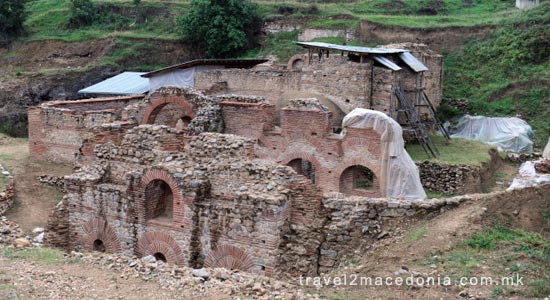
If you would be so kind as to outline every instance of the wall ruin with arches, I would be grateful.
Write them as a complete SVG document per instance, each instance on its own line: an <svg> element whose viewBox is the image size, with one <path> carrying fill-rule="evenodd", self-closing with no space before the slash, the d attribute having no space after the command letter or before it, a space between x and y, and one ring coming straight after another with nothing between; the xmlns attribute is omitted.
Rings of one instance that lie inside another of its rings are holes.
<svg viewBox="0 0 550 300"><path fill-rule="evenodd" d="M66 248L143 256L150 255L167 262L195 267L224 267L271 275L283 271L298 274L316 274L318 270L318 252L322 227L326 219L321 209L322 192L307 179L294 173L290 168L255 158L253 140L232 135L206 133L193 137L185 137L175 129L164 126L143 125L129 130L119 142L109 142L98 146L95 151L96 161L64 179L66 194L63 200L66 214L57 217L57 224L63 218L66 230L49 243ZM286 237L291 233L291 227L303 228L292 230L293 239ZM59 229L50 222L48 228ZM169 147L164 141L171 141Z"/></svg>

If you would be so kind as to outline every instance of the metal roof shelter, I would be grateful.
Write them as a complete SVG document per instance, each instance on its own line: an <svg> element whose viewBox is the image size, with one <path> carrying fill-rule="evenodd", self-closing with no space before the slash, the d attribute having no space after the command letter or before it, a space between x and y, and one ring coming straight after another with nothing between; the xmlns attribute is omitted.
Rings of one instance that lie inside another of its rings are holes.
<svg viewBox="0 0 550 300"><path fill-rule="evenodd" d="M148 78L153 77L160 74L182 69L191 68L191 67L208 65L215 66L223 66L227 68L250 68L262 63L269 61L266 59L197 59L193 60L179 64L153 71L142 75L142 77Z"/></svg>
<svg viewBox="0 0 550 300"><path fill-rule="evenodd" d="M375 48L355 46L340 45L320 42L297 42L295 43L311 51L311 49L317 49L322 52L327 51L327 56L330 50L350 53L359 55L361 59L368 56L388 68L394 71L398 71L403 69L385 56L390 56L395 55L415 72L421 72L426 71L429 69L408 51L404 49L382 48Z"/></svg>
<svg viewBox="0 0 550 300"><path fill-rule="evenodd" d="M149 83L147 79L140 76L146 73L142 72L124 72L120 74L78 91L79 94L115 95L124 95L143 94L149 92Z"/></svg>

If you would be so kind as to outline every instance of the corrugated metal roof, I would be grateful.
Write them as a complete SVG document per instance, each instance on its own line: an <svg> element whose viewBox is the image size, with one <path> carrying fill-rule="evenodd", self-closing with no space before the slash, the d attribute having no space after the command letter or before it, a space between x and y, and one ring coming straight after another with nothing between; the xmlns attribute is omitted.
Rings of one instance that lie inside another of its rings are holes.
<svg viewBox="0 0 550 300"><path fill-rule="evenodd" d="M306 48L317 48L342 51L355 53L366 54L393 54L406 52L407 50L402 49L380 48L374 48L355 46L351 46L334 44L319 42L296 42L296 44Z"/></svg>
<svg viewBox="0 0 550 300"><path fill-rule="evenodd" d="M141 72L123 72L123 73L107 79L84 89L79 90L78 94L98 94L121 95L143 94L149 91L149 80L140 76L147 73Z"/></svg>
<svg viewBox="0 0 550 300"><path fill-rule="evenodd" d="M169 72L175 70L188 68L201 65L218 65L227 67L238 68L250 68L262 63L268 62L268 59L196 59L179 64L171 66L157 70L147 73L142 76L148 78L157 75L161 73Z"/></svg>
<svg viewBox="0 0 550 300"><path fill-rule="evenodd" d="M398 71L402 69L401 67L400 67L390 60L384 57L377 55L375 55L374 54L373 59L377 61L388 68L394 71Z"/></svg>
<svg viewBox="0 0 550 300"><path fill-rule="evenodd" d="M420 72L427 71L430 70L421 62L414 56L409 52L399 53L399 58L404 62L416 72Z"/></svg>

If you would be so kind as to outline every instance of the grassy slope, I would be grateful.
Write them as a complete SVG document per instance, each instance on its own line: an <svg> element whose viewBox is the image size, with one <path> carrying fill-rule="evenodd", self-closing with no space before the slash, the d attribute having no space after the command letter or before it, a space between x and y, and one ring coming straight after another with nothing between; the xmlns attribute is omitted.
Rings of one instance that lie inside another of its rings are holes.
<svg viewBox="0 0 550 300"><path fill-rule="evenodd" d="M511 19L489 39L472 41L465 48L463 53L457 53L449 55L446 60L444 82L444 96L450 98L466 98L470 100L470 111L475 114L494 116L513 116L518 115L527 120L534 129L537 145L543 148L550 134L550 65L550 1L537 8L526 12Z"/></svg>
<svg viewBox="0 0 550 300"><path fill-rule="evenodd" d="M258 1L263 16L272 17L285 15L298 16L308 16L308 26L323 28L355 28L361 18L388 25L419 27L468 26L503 24L507 29L500 30L490 41L474 41L463 53L450 53L446 59L445 87L444 96L451 98L467 98L472 100L472 112L487 115L508 115L523 114L535 128L538 144L542 146L550 131L548 100L550 93L548 86L550 62L523 63L516 52L529 51L521 42L526 39L525 34L515 40L514 26L525 23L528 18L541 8L525 13L513 8L513 1L476 0L472 6L463 6L464 0L444 0L442 6L433 5L427 0L372 0L367 1L320 3L289 1ZM168 1L154 0L142 1L142 11L146 14L162 11L163 17L149 17L145 23L135 24L134 9L130 0L95 1L110 12L94 25L79 29L68 29L66 25L68 18L69 0L35 0L28 3L29 17L25 25L29 33L27 40L59 39L66 41L80 41L116 37L117 47L99 64L112 64L124 57L139 54L140 46L128 38L138 38L172 40L179 39L174 24L174 17L184 13L189 1ZM245 56L251 57L275 54L283 61L302 50L293 43L297 37L297 31L265 38L262 47L248 52ZM427 9L437 15L425 15ZM346 19L334 18L338 15L346 15ZM337 38L324 41L339 42ZM532 35L526 37L538 38Z"/></svg>

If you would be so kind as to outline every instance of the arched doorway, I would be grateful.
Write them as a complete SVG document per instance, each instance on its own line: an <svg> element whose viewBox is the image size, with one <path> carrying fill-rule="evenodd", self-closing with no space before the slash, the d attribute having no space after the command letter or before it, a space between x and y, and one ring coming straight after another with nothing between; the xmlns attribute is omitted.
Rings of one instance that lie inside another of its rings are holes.
<svg viewBox="0 0 550 300"><path fill-rule="evenodd" d="M305 159L298 158L290 161L287 165L291 167L297 173L301 175L303 175L312 181L312 183L316 183L316 173L315 166L310 161Z"/></svg>
<svg viewBox="0 0 550 300"><path fill-rule="evenodd" d="M106 252L106 248L102 240L98 239L96 239L93 243L93 251L105 253L103 252Z"/></svg>
<svg viewBox="0 0 550 300"><path fill-rule="evenodd" d="M348 195L371 196L378 194L379 190L379 184L374 172L368 168L364 166L360 165L355 165L349 167L344 170L340 176L340 192Z"/></svg>
<svg viewBox="0 0 550 300"><path fill-rule="evenodd" d="M161 261L165 263L167 262L166 256L162 253L161 252L157 252L153 255L157 261Z"/></svg>
<svg viewBox="0 0 550 300"><path fill-rule="evenodd" d="M167 104L157 107L150 116L147 124L164 125L174 128L177 124L180 119L184 123L189 124L192 118L188 116L186 111L179 106L178 104L174 103L167 103Z"/></svg>
<svg viewBox="0 0 550 300"><path fill-rule="evenodd" d="M172 221L173 213L173 199L174 197L173 192L169 185L164 181L159 179L155 179L148 183L145 188L145 196L146 200L145 204L146 212L146 219L157 219L163 221Z"/></svg>

